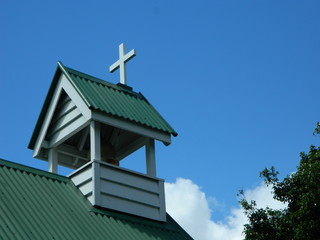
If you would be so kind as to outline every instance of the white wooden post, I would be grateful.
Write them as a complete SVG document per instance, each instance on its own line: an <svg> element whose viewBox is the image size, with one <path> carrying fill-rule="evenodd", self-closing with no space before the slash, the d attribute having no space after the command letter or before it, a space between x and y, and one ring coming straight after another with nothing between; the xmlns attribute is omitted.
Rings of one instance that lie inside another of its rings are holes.
<svg viewBox="0 0 320 240"><path fill-rule="evenodd" d="M58 174L58 154L56 149L54 148L50 148L48 154L48 171L54 173Z"/></svg>
<svg viewBox="0 0 320 240"><path fill-rule="evenodd" d="M96 160L101 160L101 153L100 134L100 123L99 123L95 121L91 121L90 126L90 159L91 161Z"/></svg>
<svg viewBox="0 0 320 240"><path fill-rule="evenodd" d="M147 171L147 175L152 177L156 177L156 169L155 152L155 144L154 139L149 138L147 141L146 146L146 159Z"/></svg>
<svg viewBox="0 0 320 240"><path fill-rule="evenodd" d="M100 161L101 159L101 152L100 131L100 123L95 121L91 121L90 126L90 152L91 154L90 158L92 163L92 172L93 192L92 190L93 198L93 205L99 205L100 203L100 191L101 193L100 184L100 163L94 161Z"/></svg>

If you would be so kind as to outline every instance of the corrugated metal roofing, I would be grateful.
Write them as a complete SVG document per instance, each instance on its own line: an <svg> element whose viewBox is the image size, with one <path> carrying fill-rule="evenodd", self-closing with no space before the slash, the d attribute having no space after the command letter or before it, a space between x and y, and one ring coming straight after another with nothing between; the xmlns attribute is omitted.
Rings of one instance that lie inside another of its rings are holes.
<svg viewBox="0 0 320 240"><path fill-rule="evenodd" d="M66 67L62 66L67 72L73 84L88 105L89 108L127 119L161 131L167 132L176 136L177 134L173 129L153 107L145 98L141 93L134 92L130 87L121 84L115 85L88 75Z"/></svg>
<svg viewBox="0 0 320 240"><path fill-rule="evenodd" d="M28 147L32 150L43 121L57 82L61 73L64 73L86 103L89 108L93 110L97 110L105 113L132 121L138 124L168 133L177 136L178 134L146 99L141 93L134 92L131 87L119 83L116 85L64 66L61 62L58 62L58 68L55 75L49 90L44 104L34 131Z"/></svg>
<svg viewBox="0 0 320 240"><path fill-rule="evenodd" d="M77 240L86 239L107 239L126 240L131 239L148 240L152 239L157 240L188 240L192 239L168 214L167 218L167 222L163 223L149 220L104 209L99 209L92 207L88 201L74 185L69 178L35 169L0 159L0 239L42 239L73 239Z"/></svg>

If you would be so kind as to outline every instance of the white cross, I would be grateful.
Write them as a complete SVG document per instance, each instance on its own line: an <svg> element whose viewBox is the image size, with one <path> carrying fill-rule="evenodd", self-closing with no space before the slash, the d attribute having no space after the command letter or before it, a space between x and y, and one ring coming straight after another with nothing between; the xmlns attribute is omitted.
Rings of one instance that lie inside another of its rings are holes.
<svg viewBox="0 0 320 240"><path fill-rule="evenodd" d="M110 66L109 70L111 73L120 68L120 83L127 85L126 78L126 68L125 63L135 56L136 56L136 52L135 49L131 50L129 53L125 54L125 47L123 43L119 45L119 60L118 60L113 64Z"/></svg>

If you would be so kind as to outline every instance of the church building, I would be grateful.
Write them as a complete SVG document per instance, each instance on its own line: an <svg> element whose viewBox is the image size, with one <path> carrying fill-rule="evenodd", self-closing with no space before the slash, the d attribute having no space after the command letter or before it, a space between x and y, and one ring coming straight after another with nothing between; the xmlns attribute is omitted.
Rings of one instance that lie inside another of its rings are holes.
<svg viewBox="0 0 320 240"><path fill-rule="evenodd" d="M59 62L50 87L28 146L33 152L33 157L48 162L48 172L0 159L0 239L137 239L141 240L156 239L173 239L188 240L193 239L166 213L164 186L164 180L157 176L155 140L167 145L171 144L171 137L178 134L140 92L136 92L127 84L125 63L136 55L135 49L126 54L123 43L119 47L119 60L110 67L110 72L120 69L120 83L113 84L67 67ZM122 167L122 161L139 149L145 149L145 158L146 174ZM68 176L58 175L58 165L74 169Z"/></svg>

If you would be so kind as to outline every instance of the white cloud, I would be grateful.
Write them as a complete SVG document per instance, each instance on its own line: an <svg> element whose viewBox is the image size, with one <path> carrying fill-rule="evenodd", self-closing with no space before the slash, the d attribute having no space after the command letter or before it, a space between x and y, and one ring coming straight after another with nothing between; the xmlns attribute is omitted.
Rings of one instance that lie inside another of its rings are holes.
<svg viewBox="0 0 320 240"><path fill-rule="evenodd" d="M209 199L216 199L213 197L206 197L205 193L201 191L200 187L188 179L178 178L175 183L166 183L165 186L166 202L167 212L196 240L242 240L244 236L242 234L243 226L246 222L246 218L242 211L241 207L230 209L230 215L221 221L216 222L211 219L212 211L209 206ZM263 207L267 206L278 209L284 207L284 204L278 202L273 199L269 188L262 184L254 189L245 191L246 196L249 201L253 199L257 201L258 207Z"/></svg>
<svg viewBox="0 0 320 240"><path fill-rule="evenodd" d="M264 184L261 184L261 185L252 190L250 189L245 191L245 195L247 200L249 201L251 200L255 200L258 208L264 208L268 206L269 207L275 209L282 209L287 206L281 202L277 201L273 199L273 195L271 193L272 189Z"/></svg>

